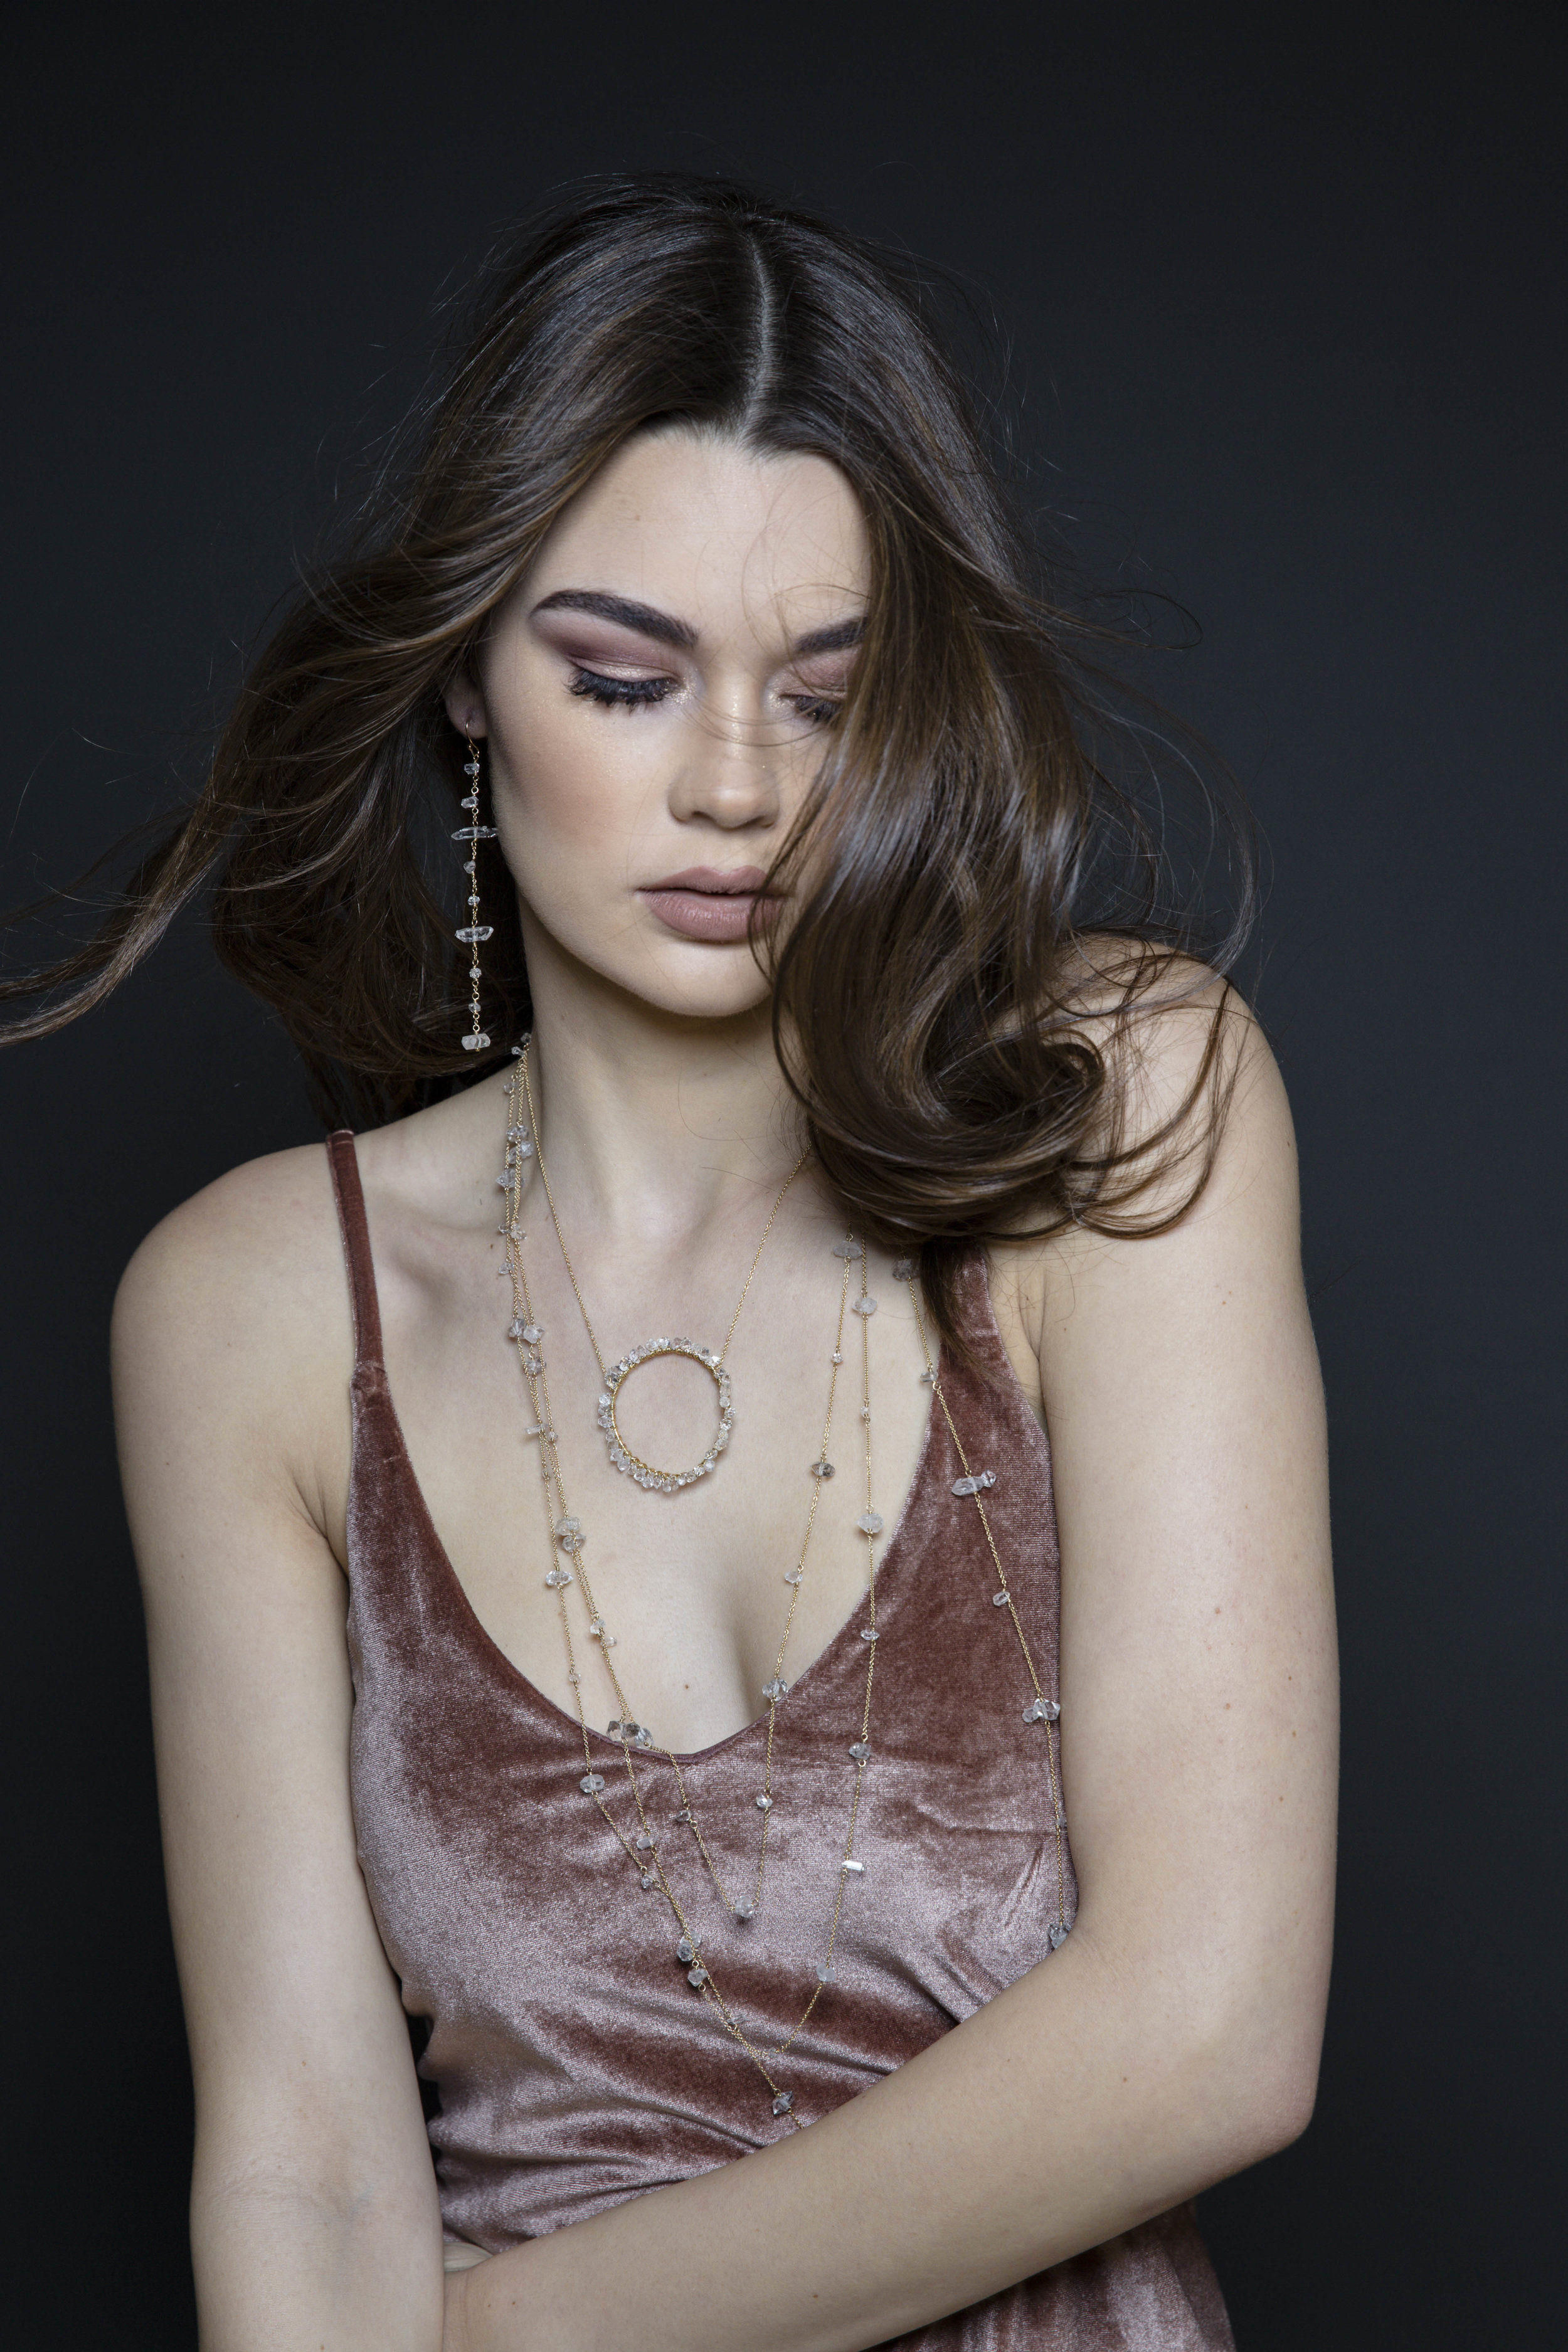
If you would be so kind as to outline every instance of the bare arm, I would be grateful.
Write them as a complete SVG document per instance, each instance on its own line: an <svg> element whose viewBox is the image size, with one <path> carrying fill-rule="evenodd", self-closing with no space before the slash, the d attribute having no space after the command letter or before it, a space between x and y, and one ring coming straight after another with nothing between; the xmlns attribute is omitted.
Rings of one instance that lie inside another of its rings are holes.
<svg viewBox="0 0 1568 2352"><path fill-rule="evenodd" d="M1077 1927L1061 1951L886 2081L785 2143L506 2254L447 2285L447 2352L585 2352L624 2337L655 2352L862 2352L1120 2232L1290 2141L1310 2115L1326 1992L1332 1880L1335 1695L1321 1391L1299 1269L1295 1168L1289 1115L1273 1062L1253 1034L1214 1180L1196 1211L1165 1236L1115 1244L1083 1235L1052 1253L1036 1297L1041 1373L1058 1481L1064 1563L1063 1770L1082 1896Z"/></svg>
<svg viewBox="0 0 1568 2352"><path fill-rule="evenodd" d="M147 1606L160 1785L171 1903L197 2091L193 2236L204 2352L434 2352L441 2336L441 2224L404 2016L357 1869L347 1780L350 1688L343 1577L322 1530L318 1473L322 1442L346 1446L347 1313L326 1173L321 1153L299 1153L239 1172L180 1211L144 1244L122 1285L115 1328L116 1398L126 1491Z"/></svg>

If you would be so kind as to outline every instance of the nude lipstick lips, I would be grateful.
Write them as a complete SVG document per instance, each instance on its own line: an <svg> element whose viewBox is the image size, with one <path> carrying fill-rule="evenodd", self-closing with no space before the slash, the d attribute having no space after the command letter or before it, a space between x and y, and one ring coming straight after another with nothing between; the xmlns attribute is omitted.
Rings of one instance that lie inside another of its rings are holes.
<svg viewBox="0 0 1568 2352"><path fill-rule="evenodd" d="M640 888L638 895L668 929L680 937L703 943L731 944L744 941L765 873L760 866L747 866L725 870L697 866Z"/></svg>

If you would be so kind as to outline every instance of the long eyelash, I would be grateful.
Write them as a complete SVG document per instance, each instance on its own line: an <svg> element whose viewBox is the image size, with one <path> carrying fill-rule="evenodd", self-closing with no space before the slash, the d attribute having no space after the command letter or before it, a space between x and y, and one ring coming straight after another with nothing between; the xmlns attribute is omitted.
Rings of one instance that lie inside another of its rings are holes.
<svg viewBox="0 0 1568 2352"><path fill-rule="evenodd" d="M567 689L575 696L592 700L604 707L633 708L662 701L674 688L675 681L668 678L617 679L581 667L574 670Z"/></svg>
<svg viewBox="0 0 1568 2352"><path fill-rule="evenodd" d="M837 721L842 708L842 698L815 698L801 696L793 696L788 698L802 715L816 724L829 725Z"/></svg>

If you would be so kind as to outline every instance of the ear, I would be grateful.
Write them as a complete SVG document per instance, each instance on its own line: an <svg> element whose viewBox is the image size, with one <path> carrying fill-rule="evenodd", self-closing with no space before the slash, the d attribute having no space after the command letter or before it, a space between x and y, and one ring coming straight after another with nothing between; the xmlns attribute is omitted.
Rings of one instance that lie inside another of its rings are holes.
<svg viewBox="0 0 1568 2352"><path fill-rule="evenodd" d="M465 668L455 673L444 691L443 698L449 719L458 732L476 740L483 739L488 734L488 723L479 690L470 673Z"/></svg>

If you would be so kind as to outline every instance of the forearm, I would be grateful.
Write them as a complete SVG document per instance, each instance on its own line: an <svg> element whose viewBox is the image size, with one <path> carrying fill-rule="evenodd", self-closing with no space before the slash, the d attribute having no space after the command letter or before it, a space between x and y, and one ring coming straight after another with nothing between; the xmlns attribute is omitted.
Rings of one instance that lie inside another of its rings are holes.
<svg viewBox="0 0 1568 2352"><path fill-rule="evenodd" d="M1306 2114L1299 2084L1315 2059L1316 2029L1307 2002L1298 2051L1287 2032L1269 2053L1244 2019L1212 2002L1205 2031L1188 1979L1129 1986L1080 1927L1061 1953L868 2094L759 2155L634 2201L484 2264L451 2290L447 2352L588 2352L626 2336L652 2352L857 2352L962 2307L1147 2219L1295 2136Z"/></svg>

